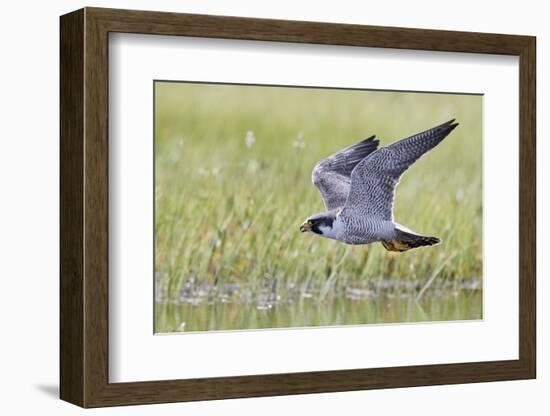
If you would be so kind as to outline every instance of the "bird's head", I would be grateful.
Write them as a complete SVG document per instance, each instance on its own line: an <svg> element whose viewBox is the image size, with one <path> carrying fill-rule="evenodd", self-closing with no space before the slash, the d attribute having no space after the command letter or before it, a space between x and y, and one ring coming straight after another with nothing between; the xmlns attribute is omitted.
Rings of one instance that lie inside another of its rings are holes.
<svg viewBox="0 0 550 416"><path fill-rule="evenodd" d="M336 218L336 212L326 212L319 214L313 215L306 219L300 226L300 232L309 232L323 236L329 238L335 238L334 232L334 222Z"/></svg>

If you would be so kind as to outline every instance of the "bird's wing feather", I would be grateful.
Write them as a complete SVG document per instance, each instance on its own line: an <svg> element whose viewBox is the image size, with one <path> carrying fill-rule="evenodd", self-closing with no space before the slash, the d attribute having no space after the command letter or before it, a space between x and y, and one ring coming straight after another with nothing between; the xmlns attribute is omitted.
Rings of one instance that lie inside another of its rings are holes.
<svg viewBox="0 0 550 416"><path fill-rule="evenodd" d="M375 217L385 220L393 220L393 203L395 189L402 174L419 158L437 145L458 125L453 119L441 125L391 144L376 151L358 163L351 174L351 181L349 194L345 204L345 209L352 210L357 210L357 214Z"/></svg>
<svg viewBox="0 0 550 416"><path fill-rule="evenodd" d="M379 142L375 140L375 136L371 136L363 141L348 147L329 157L318 162L315 166L312 172L312 181L319 191L323 200L327 210L342 207L346 201L350 188L350 175L357 164L376 149Z"/></svg>

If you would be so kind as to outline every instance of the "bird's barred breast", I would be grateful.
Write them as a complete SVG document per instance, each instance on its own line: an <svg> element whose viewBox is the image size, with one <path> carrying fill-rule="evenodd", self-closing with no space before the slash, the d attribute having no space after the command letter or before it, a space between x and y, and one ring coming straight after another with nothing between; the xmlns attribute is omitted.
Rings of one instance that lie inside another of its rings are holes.
<svg viewBox="0 0 550 416"><path fill-rule="evenodd" d="M368 244L374 242L381 241L393 237L394 226L391 222L368 216L354 215L354 213L344 211L340 214L339 218L342 223L342 230L339 234L339 239L344 242L350 244Z"/></svg>

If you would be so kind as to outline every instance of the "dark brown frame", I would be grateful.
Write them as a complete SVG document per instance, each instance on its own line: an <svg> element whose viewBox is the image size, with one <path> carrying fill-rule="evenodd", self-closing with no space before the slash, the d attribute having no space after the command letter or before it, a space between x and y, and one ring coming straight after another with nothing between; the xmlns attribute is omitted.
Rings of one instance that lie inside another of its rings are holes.
<svg viewBox="0 0 550 416"><path fill-rule="evenodd" d="M85 8L60 17L60 58L61 73L60 108L61 151L60 288L60 395L63 400L85 407L137 404L358 390L536 378L535 285L536 243L535 110L536 38L526 36L428 30L339 24L91 8ZM109 383L108 376L108 70L108 36L109 32L118 32L304 43L512 55L519 56L520 73L519 134L520 180L519 353L519 360L345 370L333 371L123 383Z"/></svg>

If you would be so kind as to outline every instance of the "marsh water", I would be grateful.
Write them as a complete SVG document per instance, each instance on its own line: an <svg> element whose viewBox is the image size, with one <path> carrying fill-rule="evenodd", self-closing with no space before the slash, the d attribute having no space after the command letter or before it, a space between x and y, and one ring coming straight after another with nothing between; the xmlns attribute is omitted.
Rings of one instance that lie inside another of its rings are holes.
<svg viewBox="0 0 550 416"><path fill-rule="evenodd" d="M415 281L397 283L387 280L380 280L375 284L327 288L287 287L281 288L267 284L260 288L243 287L233 284L221 286L190 283L185 284L178 299L164 299L162 293L157 293L155 312L155 332L180 332L326 326L441 321L482 319L482 294L480 281L475 279L441 286L423 292L422 283Z"/></svg>

